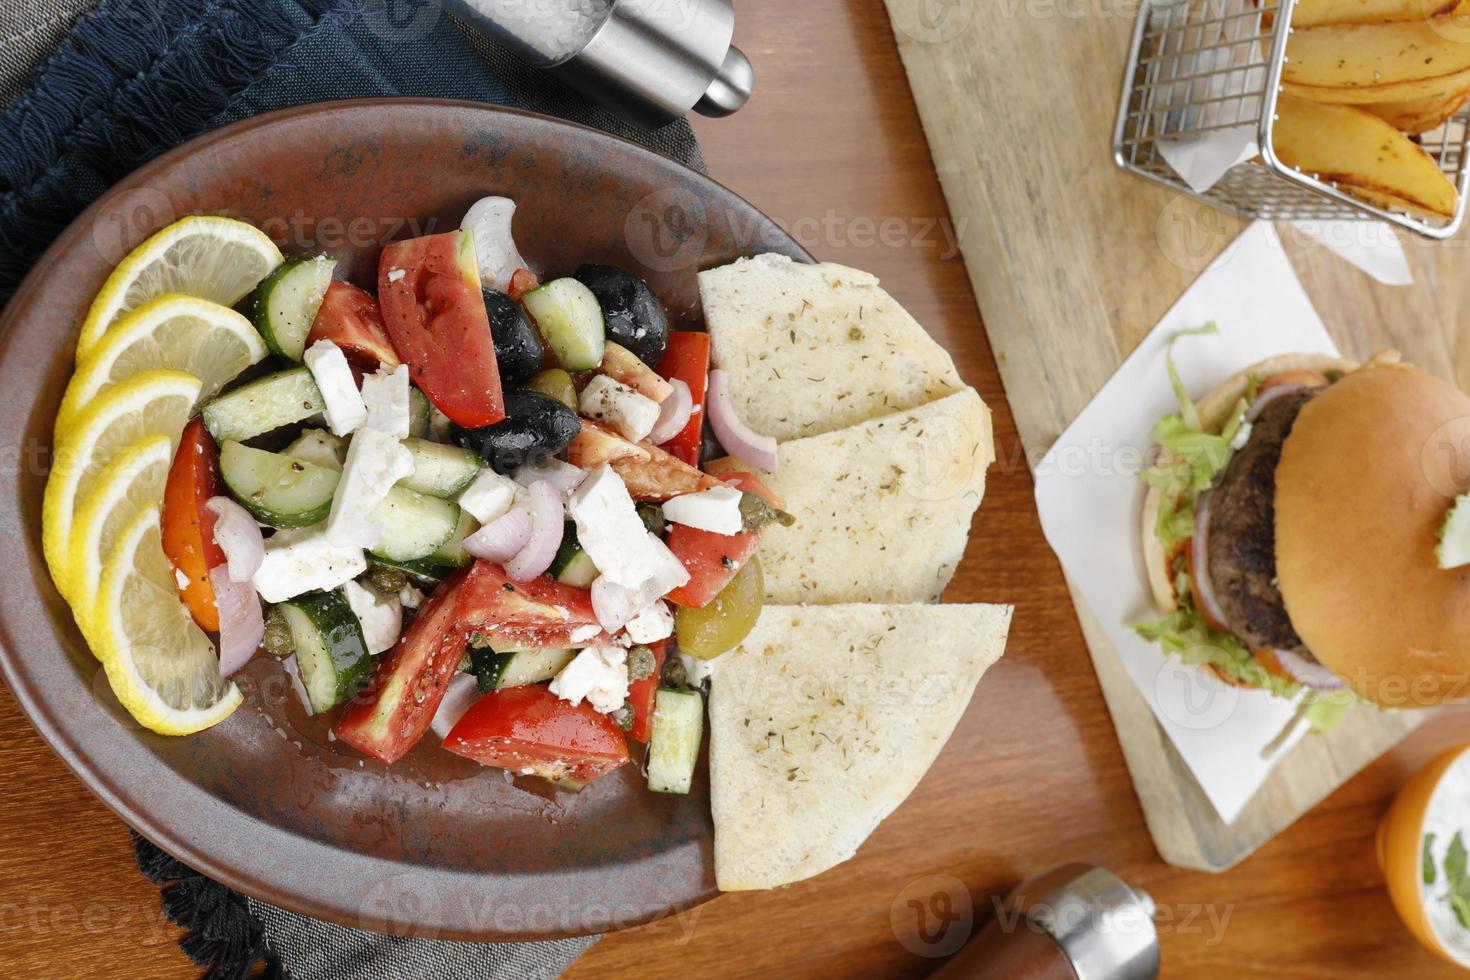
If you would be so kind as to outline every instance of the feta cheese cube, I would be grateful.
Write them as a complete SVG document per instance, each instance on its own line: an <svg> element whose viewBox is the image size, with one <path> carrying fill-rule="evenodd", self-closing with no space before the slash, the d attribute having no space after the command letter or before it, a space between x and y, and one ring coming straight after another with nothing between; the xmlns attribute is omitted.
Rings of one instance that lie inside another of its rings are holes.
<svg viewBox="0 0 1470 980"><path fill-rule="evenodd" d="M659 403L641 394L631 387L600 373L593 377L582 391L579 400L579 407L582 415L611 425L628 440L638 442L648 437L657 422L661 412Z"/></svg>
<svg viewBox="0 0 1470 980"><path fill-rule="evenodd" d="M407 438L410 430L409 370L407 365L402 364L394 368L380 367L375 373L364 376L361 389L361 397L366 409L364 426L400 439Z"/></svg>
<svg viewBox="0 0 1470 980"><path fill-rule="evenodd" d="M340 547L373 548L383 533L381 525L371 517L372 512L384 499L397 481L413 472L412 454L397 439L373 429L362 429L351 441L338 485L333 498L325 532L331 542Z"/></svg>
<svg viewBox="0 0 1470 980"><path fill-rule="evenodd" d="M397 596L383 596L355 581L347 581L343 587L344 596L359 622L368 651L373 656L392 648L396 643L402 630L402 608Z"/></svg>
<svg viewBox="0 0 1470 980"><path fill-rule="evenodd" d="M402 608L409 609L418 609L426 598L423 592L411 585L405 583L398 593L398 600Z"/></svg>
<svg viewBox="0 0 1470 980"><path fill-rule="evenodd" d="M651 644L667 638L673 634L675 626L674 616L664 601L656 601L627 621L625 629L628 637L636 644Z"/></svg>
<svg viewBox="0 0 1470 980"><path fill-rule="evenodd" d="M742 492L732 487L722 486L672 498L663 504L663 514L668 521L723 535L732 535L742 532L744 524L740 509Z"/></svg>
<svg viewBox="0 0 1470 980"><path fill-rule="evenodd" d="M574 628L569 635L569 639L572 644L579 644L584 643L596 637L603 631L599 625L591 624Z"/></svg>
<svg viewBox="0 0 1470 980"><path fill-rule="evenodd" d="M367 411L345 356L339 347L329 340L319 340L306 350L303 358L321 393L325 407L325 414L333 434L340 436L348 435L360 427L367 418Z"/></svg>
<svg viewBox="0 0 1470 980"><path fill-rule="evenodd" d="M583 649L550 683L550 692L575 705L585 700L597 711L605 714L615 711L625 703L629 682L626 662L627 652L615 646L596 646Z"/></svg>
<svg viewBox="0 0 1470 980"><path fill-rule="evenodd" d="M519 485L509 478L485 467L458 496L458 504L483 525L491 522L505 515L514 506Z"/></svg>
<svg viewBox="0 0 1470 980"><path fill-rule="evenodd" d="M570 496L568 510L577 527L579 542L605 579L626 589L642 592L654 587L660 588L629 612L630 617L667 592L689 582L688 571L659 538L647 531L622 480L606 463L595 470Z"/></svg>
<svg viewBox="0 0 1470 980"><path fill-rule="evenodd" d="M367 571L367 561L361 548L339 547L331 542L324 531L318 530L300 537L292 536L284 543L277 543L274 538L266 544L264 560L252 579L256 590L267 603L277 603L311 591L335 589Z"/></svg>

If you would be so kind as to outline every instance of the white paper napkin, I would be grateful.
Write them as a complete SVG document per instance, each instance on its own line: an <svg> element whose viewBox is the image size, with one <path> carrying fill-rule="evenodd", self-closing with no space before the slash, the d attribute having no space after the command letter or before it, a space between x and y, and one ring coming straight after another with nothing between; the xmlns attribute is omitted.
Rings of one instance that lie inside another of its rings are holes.
<svg viewBox="0 0 1470 980"><path fill-rule="evenodd" d="M1184 339L1173 350L1185 387L1196 399L1236 372L1270 356L1290 352L1337 354L1337 349L1295 275L1272 225L1259 222L1250 225L1192 286L1140 344L1039 463L1036 472L1036 500L1047 539L1161 725L1223 820L1232 822L1265 781L1275 763L1302 735L1300 725L1267 760L1261 752L1294 721L1294 704L1265 694L1225 685L1197 667L1187 667L1135 633L1130 625L1156 617L1141 555L1141 509L1145 488L1140 473L1151 447L1150 430L1161 417L1176 410L1164 360L1168 340L1179 331L1215 321L1220 333Z"/></svg>

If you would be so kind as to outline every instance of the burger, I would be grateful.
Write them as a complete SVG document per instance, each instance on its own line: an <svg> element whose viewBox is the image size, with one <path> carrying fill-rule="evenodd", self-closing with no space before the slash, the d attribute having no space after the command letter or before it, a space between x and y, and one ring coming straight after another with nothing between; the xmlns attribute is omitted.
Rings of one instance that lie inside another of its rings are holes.
<svg viewBox="0 0 1470 980"><path fill-rule="evenodd" d="M1264 361L1232 377L1196 403L1190 400L1169 361L1180 410L1157 424L1142 524L1144 562L1161 618L1137 627L1143 635L1228 683L1298 700L1305 717L1321 730L1332 726L1348 705L1361 699L1391 708L1436 706L1470 694L1470 501L1470 396L1387 353L1363 365L1320 355L1287 355Z"/></svg>

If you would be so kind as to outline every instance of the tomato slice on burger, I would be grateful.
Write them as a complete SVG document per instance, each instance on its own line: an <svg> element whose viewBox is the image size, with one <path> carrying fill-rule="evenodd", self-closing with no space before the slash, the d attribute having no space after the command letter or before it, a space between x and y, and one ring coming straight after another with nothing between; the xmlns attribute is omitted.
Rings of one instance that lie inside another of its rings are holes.
<svg viewBox="0 0 1470 980"><path fill-rule="evenodd" d="M389 337L376 299L368 292L342 280L333 280L327 289L307 339L307 347L322 339L333 341L358 368L374 370L381 365L395 368L401 361Z"/></svg>
<svg viewBox="0 0 1470 980"><path fill-rule="evenodd" d="M477 701L452 729L443 744L451 752L490 766L542 777L576 789L626 764L630 758L624 734L608 716L598 713L586 702L575 706L555 696L546 686L536 685L491 692Z"/></svg>
<svg viewBox="0 0 1470 980"><path fill-rule="evenodd" d="M393 347L410 368L411 378L443 413L460 426L472 429L491 425L506 418L493 340L480 286L471 234L461 231L396 242L385 247L380 258L378 284L382 314Z"/></svg>
<svg viewBox="0 0 1470 980"><path fill-rule="evenodd" d="M184 429L166 481L161 526L163 549L171 564L188 579L180 588L181 598L200 627L211 632L219 630L219 613L208 572L226 561L214 537L215 516L205 505L209 499L224 492L218 469L218 448L200 418L196 417Z"/></svg>

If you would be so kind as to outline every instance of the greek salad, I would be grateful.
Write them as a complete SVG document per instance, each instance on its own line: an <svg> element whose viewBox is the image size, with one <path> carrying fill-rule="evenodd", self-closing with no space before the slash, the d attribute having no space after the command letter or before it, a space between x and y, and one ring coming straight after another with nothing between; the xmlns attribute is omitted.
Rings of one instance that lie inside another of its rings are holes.
<svg viewBox="0 0 1470 980"><path fill-rule="evenodd" d="M775 443L741 423L705 333L671 330L664 307L646 281L618 268L589 264L541 283L511 237L514 202L488 197L468 211L460 229L385 245L371 290L340 279L331 256L304 255L263 262L252 289L196 287L218 309L209 345L238 344L229 377L206 378L197 387L157 376L221 374L171 361L164 322L198 363L205 353L179 312L148 311L159 299L135 295L85 327L77 377L95 377L98 355L113 357L111 373L58 419L58 445L112 447L47 500L48 561L122 702L148 728L179 735L218 723L241 701L229 677L259 654L279 659L309 713L329 716L338 742L390 765L427 737L477 762L577 788L631 762L630 742L647 744L647 783L654 792L688 792L703 736L705 663L737 645L755 624L764 595L758 552L764 527L793 520L756 474L775 470ZM139 413L175 442L166 466L114 475L115 460L158 432L137 433ZM139 355L131 373L117 368L114 337L145 313L164 363ZM115 390L143 390L127 438L109 436L105 418L124 418ZM252 230L207 221L216 239L253 243ZM100 495L113 502L98 531L85 524ZM160 400L167 380L187 397L182 412ZM186 621L159 614L162 591L182 605ZM201 654L201 634L217 645L217 662Z"/></svg>

